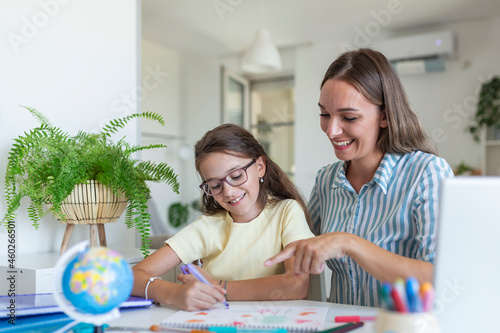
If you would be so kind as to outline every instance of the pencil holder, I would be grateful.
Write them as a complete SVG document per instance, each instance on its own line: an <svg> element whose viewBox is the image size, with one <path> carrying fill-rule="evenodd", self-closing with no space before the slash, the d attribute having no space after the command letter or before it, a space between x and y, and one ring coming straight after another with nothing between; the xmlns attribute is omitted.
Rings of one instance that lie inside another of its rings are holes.
<svg viewBox="0 0 500 333"><path fill-rule="evenodd" d="M441 333L436 317L434 314L426 312L414 313L404 313L392 311L380 310L377 317L375 324L376 333Z"/></svg>

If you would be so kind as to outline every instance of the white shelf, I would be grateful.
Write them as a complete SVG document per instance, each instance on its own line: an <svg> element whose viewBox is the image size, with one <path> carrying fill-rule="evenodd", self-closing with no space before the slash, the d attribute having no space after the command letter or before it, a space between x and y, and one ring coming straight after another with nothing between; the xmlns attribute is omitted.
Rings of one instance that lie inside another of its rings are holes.
<svg viewBox="0 0 500 333"><path fill-rule="evenodd" d="M486 146L500 146L500 140L487 140L485 143Z"/></svg>
<svg viewBox="0 0 500 333"><path fill-rule="evenodd" d="M481 162L482 174L486 176L500 176L500 140L498 140L498 134L494 133L493 129L489 128L482 132L481 137L481 141L482 153Z"/></svg>

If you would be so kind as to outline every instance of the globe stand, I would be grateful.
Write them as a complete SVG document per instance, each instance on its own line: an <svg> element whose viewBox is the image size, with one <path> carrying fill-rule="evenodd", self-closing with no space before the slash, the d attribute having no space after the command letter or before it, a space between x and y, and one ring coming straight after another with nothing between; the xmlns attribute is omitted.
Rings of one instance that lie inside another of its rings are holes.
<svg viewBox="0 0 500 333"><path fill-rule="evenodd" d="M103 333L104 331L103 327L101 326L94 326L94 333Z"/></svg>
<svg viewBox="0 0 500 333"><path fill-rule="evenodd" d="M56 302L63 312L75 321L67 325L58 331L64 332L73 326L81 322L89 323L94 325L94 332L99 333L104 332L102 325L120 317L119 309L119 304L108 312L102 313L87 313L78 309L60 292L63 287L63 276L69 262L79 254L89 249L89 241L84 241L75 245L62 254L55 266L54 293L53 294ZM132 282L130 282L130 291L131 289ZM133 281L133 275L130 280ZM120 277L120 279L124 279L124 277ZM132 275L131 270L129 275Z"/></svg>

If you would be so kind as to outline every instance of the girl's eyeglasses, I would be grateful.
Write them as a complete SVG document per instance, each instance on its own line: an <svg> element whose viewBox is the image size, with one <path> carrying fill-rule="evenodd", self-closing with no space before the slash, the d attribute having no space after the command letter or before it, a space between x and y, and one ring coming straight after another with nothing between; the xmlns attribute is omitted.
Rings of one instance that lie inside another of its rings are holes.
<svg viewBox="0 0 500 333"><path fill-rule="evenodd" d="M212 179L205 181L199 186L206 194L210 196L214 196L220 194L223 190L223 180L229 185L234 187L242 185L248 180L247 169L253 165L257 161L254 158L249 164L244 167L237 169L233 171L225 177L221 179Z"/></svg>

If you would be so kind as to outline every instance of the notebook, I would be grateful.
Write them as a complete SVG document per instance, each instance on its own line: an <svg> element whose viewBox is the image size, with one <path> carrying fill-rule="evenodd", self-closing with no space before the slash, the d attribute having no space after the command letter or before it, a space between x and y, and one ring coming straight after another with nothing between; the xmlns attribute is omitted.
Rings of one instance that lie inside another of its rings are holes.
<svg viewBox="0 0 500 333"><path fill-rule="evenodd" d="M16 317L23 316L56 313L64 312L57 304L52 293L46 293L44 294L34 294L16 295L13 297L5 296L0 296L0 318L10 318L9 314L13 312ZM140 297L130 296L127 300L120 305L120 308L151 306L154 302L151 300L147 300Z"/></svg>
<svg viewBox="0 0 500 333"><path fill-rule="evenodd" d="M169 327L199 328L201 329L213 326L236 326L248 328L285 329L289 331L304 332L318 331L324 326L328 312L328 307L309 307L287 306L242 305L238 304L230 304L229 308L219 305L210 310L189 312L185 311L179 311L163 320L158 325Z"/></svg>
<svg viewBox="0 0 500 333"><path fill-rule="evenodd" d="M441 192L438 237L437 241L435 275L435 312L443 332L500 332L500 325L497 320L500 296L500 177L459 177L444 180Z"/></svg>

